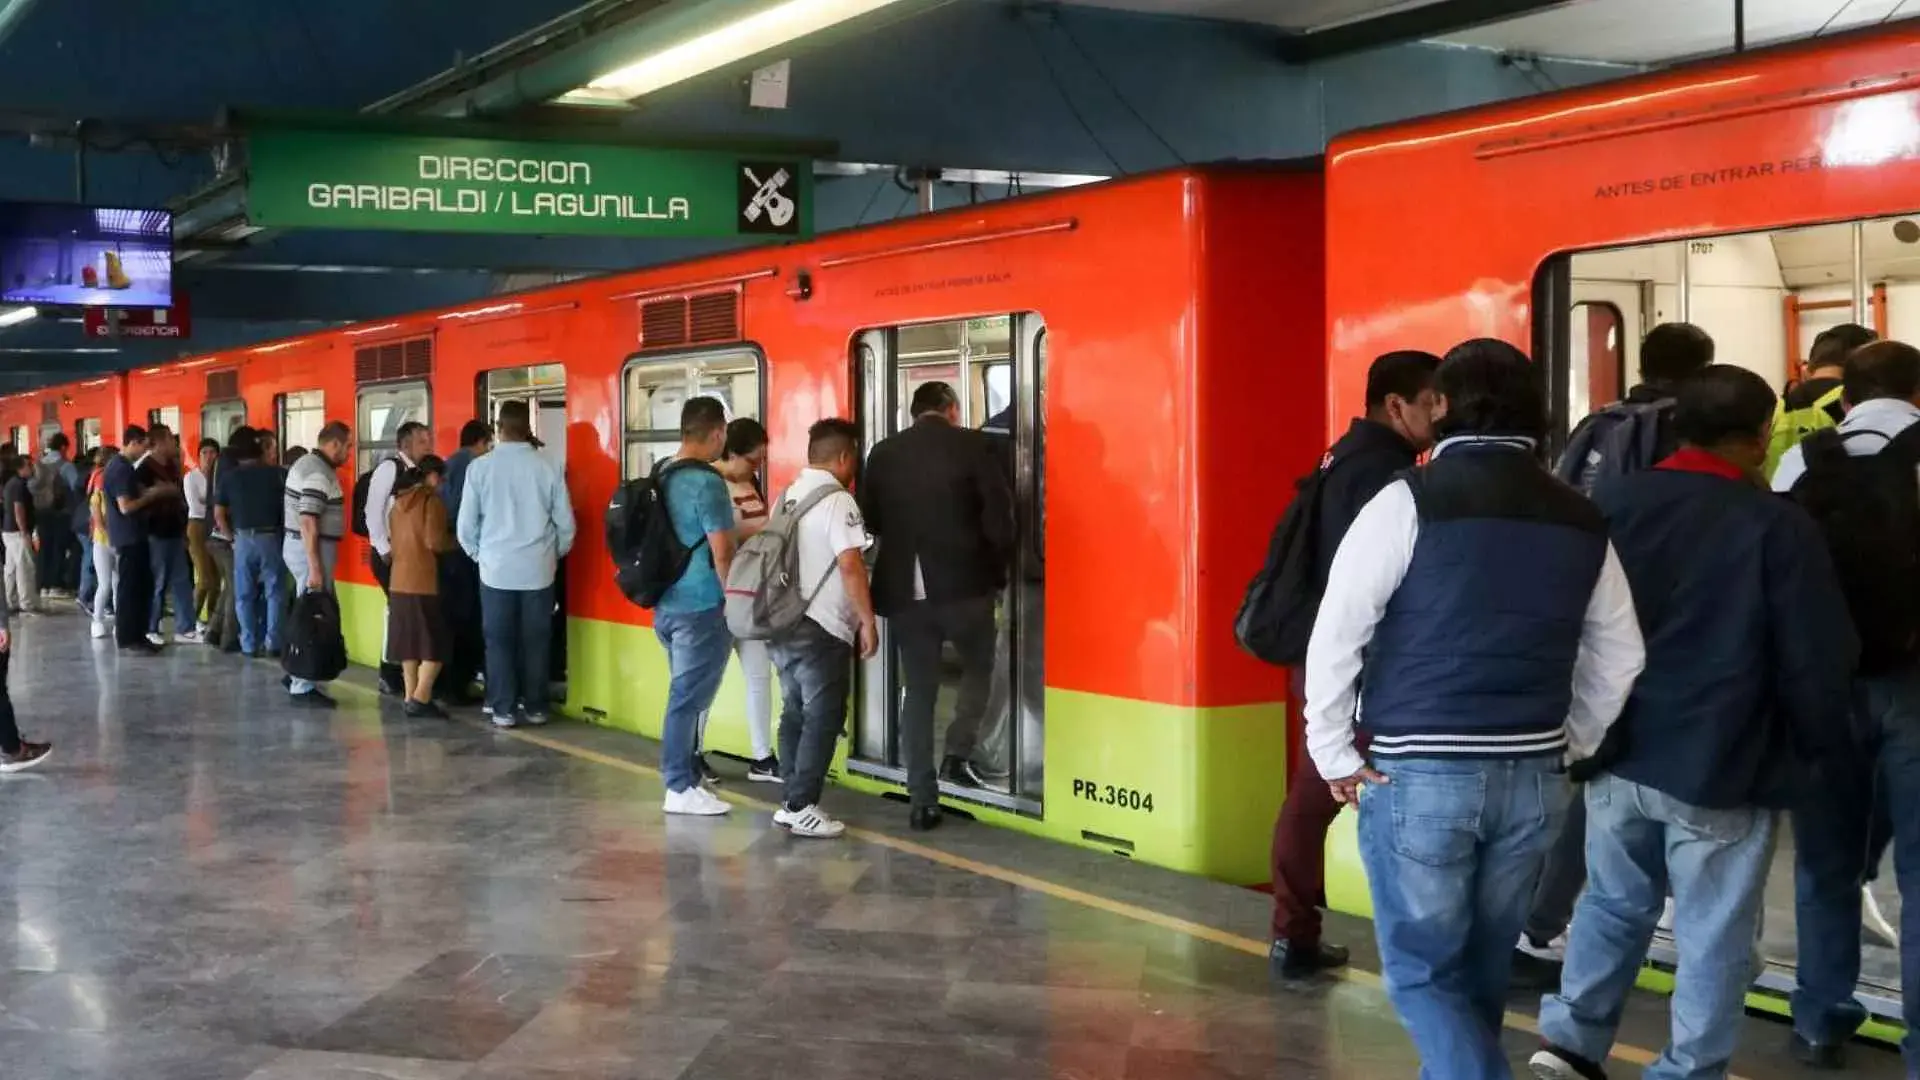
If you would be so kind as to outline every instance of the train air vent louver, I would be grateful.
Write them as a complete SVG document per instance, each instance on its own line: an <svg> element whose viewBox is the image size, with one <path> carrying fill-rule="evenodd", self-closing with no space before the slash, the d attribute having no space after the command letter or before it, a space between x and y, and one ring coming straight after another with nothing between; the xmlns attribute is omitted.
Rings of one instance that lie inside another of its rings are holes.
<svg viewBox="0 0 1920 1080"><path fill-rule="evenodd" d="M57 423L59 419L58 412L58 403L56 399L49 398L42 401L41 413L43 423Z"/></svg>
<svg viewBox="0 0 1920 1080"><path fill-rule="evenodd" d="M736 341L741 337L740 316L740 293L735 289L686 297L664 298L643 303L641 313L641 347L645 349Z"/></svg>
<svg viewBox="0 0 1920 1080"><path fill-rule="evenodd" d="M692 297L689 302L689 337L692 342L699 343L734 341L740 338L739 315L739 297L736 292L728 291Z"/></svg>
<svg viewBox="0 0 1920 1080"><path fill-rule="evenodd" d="M222 401L240 398L239 382L237 370L209 372L206 379L206 399L210 401Z"/></svg>
<svg viewBox="0 0 1920 1080"><path fill-rule="evenodd" d="M641 322L641 347L654 348L683 345L688 341L686 321L688 305L686 298L672 298L647 302L642 305Z"/></svg>
<svg viewBox="0 0 1920 1080"><path fill-rule="evenodd" d="M356 383L362 383L424 378L431 374L432 367L433 345L431 338L418 338L412 340L365 347L356 350L354 358L354 378Z"/></svg>

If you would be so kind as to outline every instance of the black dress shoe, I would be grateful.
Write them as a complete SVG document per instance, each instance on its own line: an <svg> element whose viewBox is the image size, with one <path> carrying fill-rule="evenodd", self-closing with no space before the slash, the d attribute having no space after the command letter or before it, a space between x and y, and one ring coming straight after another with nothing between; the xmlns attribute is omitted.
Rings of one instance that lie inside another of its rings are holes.
<svg viewBox="0 0 1920 1080"><path fill-rule="evenodd" d="M1819 1070L1839 1070L1844 1068L1844 1043L1813 1043L1795 1032L1791 1035L1790 1044L1792 1057L1802 1065Z"/></svg>
<svg viewBox="0 0 1920 1080"><path fill-rule="evenodd" d="M1345 966L1349 960L1349 951L1344 947L1322 943L1295 945L1284 939L1276 939L1271 943L1269 956L1271 977L1280 980L1296 980Z"/></svg>
<svg viewBox="0 0 1920 1080"><path fill-rule="evenodd" d="M941 771L942 779L959 786L976 788L986 786L984 780L968 759L957 756L948 756L944 759Z"/></svg>
<svg viewBox="0 0 1920 1080"><path fill-rule="evenodd" d="M943 819L943 812L939 806L927 806L912 809L910 816L910 828L915 831L930 831L940 826Z"/></svg>
<svg viewBox="0 0 1920 1080"><path fill-rule="evenodd" d="M337 704L335 700L318 689L314 689L299 693L293 693L289 695L289 701L294 705L310 708L325 709L334 709Z"/></svg>
<svg viewBox="0 0 1920 1080"><path fill-rule="evenodd" d="M403 688L399 684L382 677L378 682L378 691L382 696L391 697L399 697L403 695Z"/></svg>

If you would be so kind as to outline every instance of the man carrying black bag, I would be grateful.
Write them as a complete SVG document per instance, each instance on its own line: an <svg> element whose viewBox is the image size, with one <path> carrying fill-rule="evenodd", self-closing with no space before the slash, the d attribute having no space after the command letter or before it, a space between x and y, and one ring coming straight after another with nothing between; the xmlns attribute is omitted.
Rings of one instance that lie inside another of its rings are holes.
<svg viewBox="0 0 1920 1080"><path fill-rule="evenodd" d="M1265 566L1250 587L1234 629L1243 646L1267 663L1290 667L1290 697L1297 711L1305 712L1301 670L1313 620L1334 554L1356 515L1395 475L1411 467L1432 443L1433 378L1440 358L1423 351L1394 351L1378 357L1368 369L1366 411L1326 453L1317 469L1299 482L1297 494L1277 527ZM1277 980L1293 980L1346 964L1347 949L1321 943L1325 835L1340 809L1310 758L1301 755L1274 828L1272 848L1273 915L1270 972Z"/></svg>

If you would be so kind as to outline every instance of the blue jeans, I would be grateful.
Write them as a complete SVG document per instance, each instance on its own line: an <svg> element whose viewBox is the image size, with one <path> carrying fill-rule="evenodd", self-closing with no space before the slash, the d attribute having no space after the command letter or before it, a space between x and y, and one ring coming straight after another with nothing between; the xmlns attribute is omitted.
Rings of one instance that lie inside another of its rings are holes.
<svg viewBox="0 0 1920 1080"><path fill-rule="evenodd" d="M82 607L90 613L97 589L97 572L94 564L91 528L79 535L79 541L81 552L80 578L76 596Z"/></svg>
<svg viewBox="0 0 1920 1080"><path fill-rule="evenodd" d="M772 642L769 650L781 681L782 705L778 734L786 809L797 811L819 803L826 774L845 724L852 679L853 647L806 617L786 635Z"/></svg>
<svg viewBox="0 0 1920 1080"><path fill-rule="evenodd" d="M712 705L722 680L733 641L721 607L710 610L680 614L655 613L654 624L657 639L668 654L671 678L662 731L661 772L668 791L684 791L696 782L692 767L693 748L701 717Z"/></svg>
<svg viewBox="0 0 1920 1080"><path fill-rule="evenodd" d="M1374 907L1376 932L1387 993L1420 1055L1424 1080L1502 1080L1512 1075L1500 1042L1514 946L1523 928L1544 856L1564 822L1572 790L1556 759L1472 760L1379 758L1374 765L1392 782L1364 788L1359 806L1359 840Z"/></svg>
<svg viewBox="0 0 1920 1080"><path fill-rule="evenodd" d="M148 633L160 633L164 606L170 591L172 596L175 633L181 633L197 629L198 619L193 602L193 578L186 540L184 536L169 538L150 538L150 557L153 580L152 606L149 615Z"/></svg>
<svg viewBox="0 0 1920 1080"><path fill-rule="evenodd" d="M285 568L282 558L282 536L278 533L242 533L236 537L233 547L234 561L235 608L240 648L244 653L255 654L262 648L262 608L264 603L264 648L270 651L283 648L282 619L286 609Z"/></svg>
<svg viewBox="0 0 1920 1080"><path fill-rule="evenodd" d="M481 614L485 643L486 702L496 716L512 716L516 707L524 707L528 714L545 715L549 706L551 674L550 658L554 597L552 586L534 590L506 590L481 585Z"/></svg>
<svg viewBox="0 0 1920 1080"><path fill-rule="evenodd" d="M1752 948L1763 906L1763 888L1773 854L1776 814L1762 808L1710 809L1692 805L1619 777L1604 774L1587 786L1587 881L1570 927L1560 993L1543 997L1539 1024L1544 1040L1599 1064L1612 1050L1626 999L1640 969L1670 889L1675 901L1674 939L1680 956L1671 1007L1671 1043L1643 1074L1654 1080L1725 1077L1733 1053L1748 987L1756 974Z"/></svg>
<svg viewBox="0 0 1920 1080"><path fill-rule="evenodd" d="M1865 1008L1853 997L1861 966L1862 888L1875 874L1890 831L1900 897L1901 986L1920 987L1920 671L1855 680L1855 730L1863 742L1856 755L1820 763L1793 813L1796 866L1797 983L1792 1002L1794 1028L1801 1037L1818 1045L1847 1040L1866 1018ZM1920 992L1903 995L1903 1017L1907 1031L1902 1043L1910 1075L1920 1074Z"/></svg>

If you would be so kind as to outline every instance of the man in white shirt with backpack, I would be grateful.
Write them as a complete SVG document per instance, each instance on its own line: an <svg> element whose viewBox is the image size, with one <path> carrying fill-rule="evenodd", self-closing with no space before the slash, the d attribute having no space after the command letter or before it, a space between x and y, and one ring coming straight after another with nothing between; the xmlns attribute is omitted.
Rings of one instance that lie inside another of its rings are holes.
<svg viewBox="0 0 1920 1080"><path fill-rule="evenodd" d="M859 462L859 429L847 420L834 418L818 421L809 429L808 464L781 498L767 527L745 544L737 554L727 580L728 625L740 638L766 638L780 680L782 705L778 734L778 757L783 772L784 800L773 821L797 837L834 838L846 828L819 808L825 777L845 722L855 655L867 659L877 651L877 626L863 554L872 542L855 499L848 491Z"/></svg>

